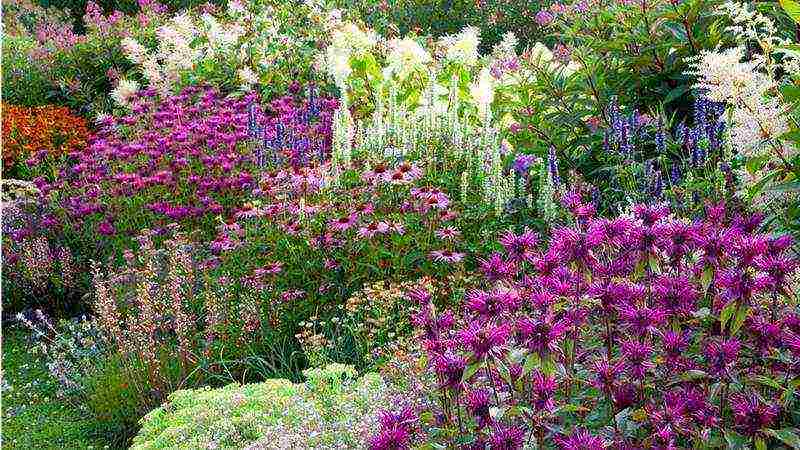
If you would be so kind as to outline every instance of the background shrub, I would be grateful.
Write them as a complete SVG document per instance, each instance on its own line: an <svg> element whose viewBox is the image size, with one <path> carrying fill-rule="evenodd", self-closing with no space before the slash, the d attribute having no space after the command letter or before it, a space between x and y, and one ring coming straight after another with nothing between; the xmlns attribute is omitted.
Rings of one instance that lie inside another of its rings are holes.
<svg viewBox="0 0 800 450"><path fill-rule="evenodd" d="M477 1L463 0L402 0L398 1L376 0L334 0L334 6L344 9L348 15L359 18L382 35L388 37L404 36L412 32L422 36L429 35L436 37L457 33L467 26L474 26L480 29L482 41L481 50L485 53L502 40L504 33L515 32L520 39L522 47L531 45L542 37L534 32L536 28L535 16L542 4L539 0L481 0Z"/></svg>

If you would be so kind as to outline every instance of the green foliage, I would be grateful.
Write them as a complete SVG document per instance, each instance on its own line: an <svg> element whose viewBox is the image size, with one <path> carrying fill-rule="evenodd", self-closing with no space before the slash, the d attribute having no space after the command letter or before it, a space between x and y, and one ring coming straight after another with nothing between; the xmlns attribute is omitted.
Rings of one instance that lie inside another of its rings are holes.
<svg viewBox="0 0 800 450"><path fill-rule="evenodd" d="M134 440L132 449L187 449L206 448L211 445L221 448L264 448L303 448L315 448L337 445L353 448L363 446L361 432L369 430L371 417L382 406L386 406L389 389L380 376L370 372L357 379L351 366L330 365L324 368L304 371L308 379L306 383L294 384L284 379L271 379L260 383L245 385L233 384L217 389L182 390L172 393L165 404L146 415L142 420L142 429Z"/></svg>
<svg viewBox="0 0 800 450"><path fill-rule="evenodd" d="M502 40L504 34L511 31L517 34L523 46L531 45L540 38L541 34L537 33L539 28L534 19L535 15L542 3L538 0L402 0L395 1L382 0L334 0L332 4L346 10L350 15L358 17L381 34L390 37L402 36L412 32L422 35L432 35L436 37L457 33L466 26L476 26L481 30L482 50L487 51Z"/></svg>
<svg viewBox="0 0 800 450"><path fill-rule="evenodd" d="M126 35L151 40L161 20L161 13L149 9L138 16L118 16L114 18L93 15L84 33L76 33L63 12L53 8L44 8L32 5L23 0L18 0L4 5L3 23L6 28L2 52L4 61L2 94L4 101L14 104L28 106L38 106L48 104L64 105L81 114L93 116L112 110L109 94L119 74L127 71L131 64L122 53L120 42ZM84 15L84 8L78 11Z"/></svg>
<svg viewBox="0 0 800 450"><path fill-rule="evenodd" d="M3 448L14 449L40 449L44 450L104 448L105 442L92 436L92 419L82 411L73 407L65 398L59 395L59 385L49 375L44 361L38 358L30 349L27 333L19 329L4 326L2 352L3 369L2 394L3 401L2 416L2 434Z"/></svg>

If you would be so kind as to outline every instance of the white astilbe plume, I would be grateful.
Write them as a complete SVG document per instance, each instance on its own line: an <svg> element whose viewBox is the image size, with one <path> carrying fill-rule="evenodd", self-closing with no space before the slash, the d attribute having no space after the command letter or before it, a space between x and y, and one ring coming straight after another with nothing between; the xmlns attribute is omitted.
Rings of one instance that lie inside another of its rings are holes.
<svg viewBox="0 0 800 450"><path fill-rule="evenodd" d="M130 104L130 98L139 90L139 86L136 81L124 78L120 79L116 88L112 90L110 94L113 100L119 105L125 107Z"/></svg>
<svg viewBox="0 0 800 450"><path fill-rule="evenodd" d="M388 65L387 69L388 73L397 75L401 80L407 78L410 74L432 61L431 55L414 40L407 37L403 39L394 39L388 43L390 50L386 58Z"/></svg>
<svg viewBox="0 0 800 450"><path fill-rule="evenodd" d="M741 46L722 51L704 51L691 62L691 69L687 72L698 77L694 87L713 101L726 103L729 107L730 113L729 117L730 141L732 148L737 149L745 156L751 157L770 152L776 157L785 158L789 156L786 147L778 138L789 130L782 104L776 99L770 96L777 89L777 83L761 70L764 66L756 60L742 61L746 52Z"/></svg>
<svg viewBox="0 0 800 450"><path fill-rule="evenodd" d="M491 120L491 104L494 99L494 79L491 74L489 68L483 68L480 72L476 81L471 87L471 95L478 109L479 116L487 123Z"/></svg>
<svg viewBox="0 0 800 450"><path fill-rule="evenodd" d="M754 43L761 47L762 52L755 52L752 56L753 60L764 66L763 68L771 77L775 77L777 66L782 67L785 72L795 76L800 74L800 52L786 48L793 44L792 40L780 36L777 28L772 19L751 8L748 4L730 0L721 6L723 13L727 15L734 24L727 28L734 36L739 44L743 46ZM780 53L784 56L778 62L771 56L775 53Z"/></svg>
<svg viewBox="0 0 800 450"><path fill-rule="evenodd" d="M446 48L446 59L450 61L470 66L477 64L479 58L478 49L480 43L479 30L474 27L466 27L459 33L455 35L445 36L441 41L442 46Z"/></svg>

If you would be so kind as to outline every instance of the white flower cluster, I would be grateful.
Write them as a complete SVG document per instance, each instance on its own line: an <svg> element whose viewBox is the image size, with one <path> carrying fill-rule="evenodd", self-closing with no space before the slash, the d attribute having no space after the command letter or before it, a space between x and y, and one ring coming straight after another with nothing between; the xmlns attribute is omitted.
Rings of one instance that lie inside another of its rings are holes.
<svg viewBox="0 0 800 450"><path fill-rule="evenodd" d="M750 8L747 4L730 0L722 6L723 13L727 15L734 24L728 28L736 38L740 45L745 46L751 43L757 43L761 48L762 52L751 55L753 59L762 63L768 74L774 77L778 66L782 68L785 73L795 77L800 76L800 52L791 48L794 43L791 39L781 37L775 24L772 19ZM771 54L783 54L779 61L774 61Z"/></svg>
<svg viewBox="0 0 800 450"><path fill-rule="evenodd" d="M151 53L139 42L131 38L124 39L122 43L123 50L128 59L135 64L139 65L143 76L148 81L149 86L164 94L170 92L178 81L184 71L192 68L200 56L200 52L192 47L192 43L198 34L198 30L192 20L187 14L183 13L174 17L166 24L158 28L156 33L158 40L158 48Z"/></svg>
<svg viewBox="0 0 800 450"><path fill-rule="evenodd" d="M130 104L130 98L139 90L139 86L136 81L123 78L118 81L117 85L110 93L111 97L119 106L126 107Z"/></svg>
<svg viewBox="0 0 800 450"><path fill-rule="evenodd" d="M714 101L726 103L730 111L729 122L730 145L749 158L770 152L775 156L783 158L788 157L786 146L778 138L789 130L784 109L779 100L769 94L777 87L777 83L761 70L762 66L756 60L742 61L746 51L740 46L722 51L703 51L691 64L691 68L688 73L697 77L695 88Z"/></svg>
<svg viewBox="0 0 800 450"><path fill-rule="evenodd" d="M331 42L326 51L325 56L325 67L326 71L335 81L337 85L344 91L347 79L352 71L350 64L350 59L353 55L360 56L368 52L377 44L378 40L377 35L371 30L362 30L353 23L346 22L334 30L331 37Z"/></svg>
<svg viewBox="0 0 800 450"><path fill-rule="evenodd" d="M457 34L443 37L440 42L445 49L445 59L449 61L469 66L473 66L477 64L479 60L478 48L480 43L479 30L474 27L468 27Z"/></svg>
<svg viewBox="0 0 800 450"><path fill-rule="evenodd" d="M477 106L479 115L485 123L491 122L491 105L494 99L495 82L490 72L489 68L484 67L479 73L477 79L471 87L471 96Z"/></svg>
<svg viewBox="0 0 800 450"><path fill-rule="evenodd" d="M388 42L389 50L387 57L387 66L384 73L389 76L395 75L402 80L406 79L412 73L423 68L432 61L431 55L415 40L409 37L401 39L394 39Z"/></svg>
<svg viewBox="0 0 800 450"><path fill-rule="evenodd" d="M151 87L164 94L178 89L188 73L200 67L220 69L219 73L236 73L241 89L248 90L261 81L262 74L273 66L271 58L277 50L298 45L300 40L281 32L274 8L257 6L253 3L236 0L229 0L227 12L217 16L205 13L199 15L185 12L178 14L156 30L157 46L149 49L135 39L127 38L122 41L123 51L128 59L138 66L139 71Z"/></svg>

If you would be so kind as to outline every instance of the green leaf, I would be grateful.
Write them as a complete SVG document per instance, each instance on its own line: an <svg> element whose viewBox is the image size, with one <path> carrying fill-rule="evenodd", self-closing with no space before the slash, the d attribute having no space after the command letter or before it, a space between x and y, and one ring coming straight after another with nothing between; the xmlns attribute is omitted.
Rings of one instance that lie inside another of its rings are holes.
<svg viewBox="0 0 800 450"><path fill-rule="evenodd" d="M699 370L688 370L681 375L681 379L684 381L692 381L708 377L708 375L705 371Z"/></svg>
<svg viewBox="0 0 800 450"><path fill-rule="evenodd" d="M701 277L701 282L704 292L707 292L710 285L713 279L714 275L714 271L713 267L709 265L705 267ZM723 326L724 329L724 323Z"/></svg>
<svg viewBox="0 0 800 450"><path fill-rule="evenodd" d="M800 182L796 181L791 182L783 183L771 186L766 189L768 191L787 192L800 191Z"/></svg>
<svg viewBox="0 0 800 450"><path fill-rule="evenodd" d="M779 0L779 2L782 7L786 12L792 20L800 24L800 4L792 0Z"/></svg>
<svg viewBox="0 0 800 450"><path fill-rule="evenodd" d="M481 360L471 363L473 364L468 365L463 374L462 378L462 382L466 382L474 376L477 371L481 368L482 362Z"/></svg>
<svg viewBox="0 0 800 450"><path fill-rule="evenodd" d="M766 433L778 439L790 447L796 450L800 450L800 437L797 433L798 429L785 428L780 430L766 429Z"/></svg>
<svg viewBox="0 0 800 450"><path fill-rule="evenodd" d="M723 309L720 314L720 331L724 330L728 321L733 314L737 307L737 302L732 301L726 305Z"/></svg>
<svg viewBox="0 0 800 450"><path fill-rule="evenodd" d="M779 390L783 390L785 389L778 380L773 379L765 376L757 376L752 378L753 381Z"/></svg>
<svg viewBox="0 0 800 450"><path fill-rule="evenodd" d="M650 255L649 259L648 260L649 267L651 271L652 272L656 274L660 274L661 272L658 258L654 255Z"/></svg>
<svg viewBox="0 0 800 450"><path fill-rule="evenodd" d="M538 367L540 363L540 359L537 353L530 353L527 357L523 366L523 375L526 375L531 372L534 368Z"/></svg>
<svg viewBox="0 0 800 450"><path fill-rule="evenodd" d="M730 328L731 334L735 335L741 327L746 319L748 315L750 310L749 306L742 304L739 308L734 320L732 323Z"/></svg>
<svg viewBox="0 0 800 450"><path fill-rule="evenodd" d="M730 450L744 450L748 448L748 442L749 440L745 437L740 435L734 431L726 429L724 433L725 439L727 443L727 448Z"/></svg>
<svg viewBox="0 0 800 450"><path fill-rule="evenodd" d="M766 444L763 438L759 437L755 439L755 444L756 450L766 450Z"/></svg>
<svg viewBox="0 0 800 450"><path fill-rule="evenodd" d="M795 102L800 101L800 87L793 85L788 84L780 86L780 90L784 98L788 102Z"/></svg>

